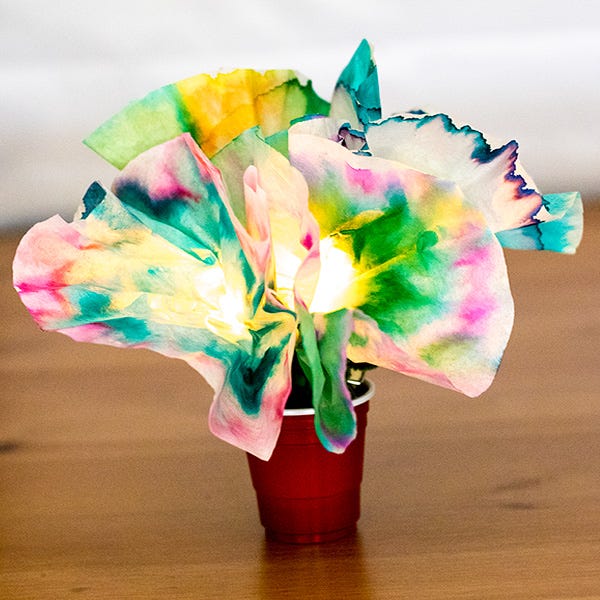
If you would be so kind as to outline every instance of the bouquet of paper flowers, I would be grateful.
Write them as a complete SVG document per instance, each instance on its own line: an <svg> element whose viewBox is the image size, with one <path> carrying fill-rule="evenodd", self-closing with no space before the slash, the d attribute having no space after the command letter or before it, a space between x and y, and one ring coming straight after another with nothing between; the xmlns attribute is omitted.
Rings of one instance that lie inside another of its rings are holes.
<svg viewBox="0 0 600 600"><path fill-rule="evenodd" d="M121 170L109 190L96 182L90 186L72 224L56 216L34 226L23 238L14 261L14 285L40 328L61 331L75 340L149 349L184 360L205 377L215 392L208 422L216 435L266 460L276 444L296 365L311 389L317 435L328 450L341 453L355 436L355 417L345 376L348 361L384 367L476 397L492 382L512 327L513 307L502 247L573 252L581 237L582 207L578 193L541 195L519 165L515 140L493 149L479 131L455 124L447 115L412 111L382 118L376 68L368 42L362 42L339 78L330 103L317 96L309 82L290 70L240 70L214 76L200 75L160 88L111 117L85 143Z"/></svg>

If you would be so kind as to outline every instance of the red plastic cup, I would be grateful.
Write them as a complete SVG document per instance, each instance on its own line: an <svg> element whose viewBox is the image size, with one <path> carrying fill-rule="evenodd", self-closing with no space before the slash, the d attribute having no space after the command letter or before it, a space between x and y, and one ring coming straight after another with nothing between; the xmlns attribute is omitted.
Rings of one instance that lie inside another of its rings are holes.
<svg viewBox="0 0 600 600"><path fill-rule="evenodd" d="M314 409L293 409L285 411L282 428L277 445L269 461L264 461L252 455L247 455L253 484L257 497L260 519L268 538L283 542L301 544L333 541L354 532L360 515L360 488L363 472L365 432L367 420L368 403L374 392L374 386L368 381L368 392L353 401L357 417L357 437L342 454L335 454L325 450L318 439L314 429Z"/></svg>

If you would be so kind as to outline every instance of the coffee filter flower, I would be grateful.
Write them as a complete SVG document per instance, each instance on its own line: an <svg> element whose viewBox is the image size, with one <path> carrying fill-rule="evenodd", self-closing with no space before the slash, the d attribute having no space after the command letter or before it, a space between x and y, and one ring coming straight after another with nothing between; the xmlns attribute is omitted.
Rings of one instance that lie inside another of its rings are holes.
<svg viewBox="0 0 600 600"><path fill-rule="evenodd" d="M56 216L33 227L20 243L14 262L14 285L40 328L63 332L76 340L149 349L187 361L216 390L208 421L214 434L266 460L276 444L292 382L292 362L296 358L311 387L317 433L326 449L342 453L355 436L355 416L345 378L347 360L381 366L473 396L481 394L492 382L512 328L513 305L501 246L573 252L581 236L581 201L577 193L541 196L518 164L516 141L492 150L482 134L469 127L457 128L447 115L401 114L382 119L376 68L368 42L363 41L341 75L330 104L316 96L309 83L292 71L239 71L215 76L200 75L162 88L125 108L94 132L85 142L121 170L110 191L96 183L90 187L72 224Z"/></svg>

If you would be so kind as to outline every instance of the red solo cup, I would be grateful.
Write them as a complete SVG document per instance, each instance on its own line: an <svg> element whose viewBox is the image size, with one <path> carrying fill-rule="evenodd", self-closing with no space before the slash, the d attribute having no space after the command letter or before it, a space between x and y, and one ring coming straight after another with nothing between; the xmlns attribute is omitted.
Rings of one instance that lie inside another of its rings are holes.
<svg viewBox="0 0 600 600"><path fill-rule="evenodd" d="M315 433L313 409L285 409L281 433L270 461L264 461L250 454L247 455L253 484L257 497L260 519L268 538L283 542L301 544L333 541L354 532L360 515L360 488L363 472L365 432L367 420L368 402L374 393L373 383L365 382L368 388L365 394L353 401L357 417L357 436L342 454L331 453L324 449Z"/></svg>

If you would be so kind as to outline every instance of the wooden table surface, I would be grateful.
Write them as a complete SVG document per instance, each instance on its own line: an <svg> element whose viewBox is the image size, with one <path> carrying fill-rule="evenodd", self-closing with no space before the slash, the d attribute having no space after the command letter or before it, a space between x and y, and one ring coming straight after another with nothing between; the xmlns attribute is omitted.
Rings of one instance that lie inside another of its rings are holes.
<svg viewBox="0 0 600 600"><path fill-rule="evenodd" d="M496 381L484 396L473 400L381 369L372 376L378 389L369 414L362 516L356 537L320 546L288 546L264 541L243 453L212 437L205 426L211 393L204 381L183 363L143 351L131 351L74 343L64 336L38 331L10 287L10 263L18 237L5 235L0 244L2 336L0 447L0 599L242 599L349 598L382 599L600 599L600 385L598 358L600 324L599 303L600 210L590 208L582 248L576 256L513 252L507 253L517 312L514 332Z"/></svg>

